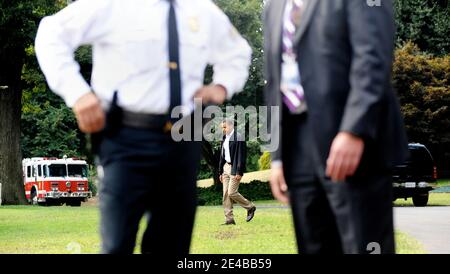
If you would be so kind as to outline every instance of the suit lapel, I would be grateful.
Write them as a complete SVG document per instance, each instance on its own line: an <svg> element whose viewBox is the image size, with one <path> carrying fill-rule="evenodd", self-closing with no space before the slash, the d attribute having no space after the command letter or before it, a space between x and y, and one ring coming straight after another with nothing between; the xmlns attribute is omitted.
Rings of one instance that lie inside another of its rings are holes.
<svg viewBox="0 0 450 274"><path fill-rule="evenodd" d="M287 0L273 0L272 4L273 6L272 10L273 14L273 20L269 23L273 24L273 29L271 42L273 43L273 53L280 55L281 45L282 36L283 18L285 7Z"/></svg>
<svg viewBox="0 0 450 274"><path fill-rule="evenodd" d="M298 44L310 23L315 9L317 6L319 2L319 0L306 0L306 6L302 16L301 16L299 28L297 30L295 34L294 40L294 44Z"/></svg>
<svg viewBox="0 0 450 274"><path fill-rule="evenodd" d="M269 17L268 26L271 30L270 45L270 50L265 54L270 54L273 62L273 66L271 69L275 79L274 84L278 87L279 83L281 64L281 52L282 48L281 46L282 36L283 20L285 8L287 0L272 0L270 3L270 12ZM276 92L271 94L272 98L272 105L277 106L281 106L281 92Z"/></svg>
<svg viewBox="0 0 450 274"><path fill-rule="evenodd" d="M236 129L230 137L230 146L231 148L231 143L236 141L237 138L236 133Z"/></svg>

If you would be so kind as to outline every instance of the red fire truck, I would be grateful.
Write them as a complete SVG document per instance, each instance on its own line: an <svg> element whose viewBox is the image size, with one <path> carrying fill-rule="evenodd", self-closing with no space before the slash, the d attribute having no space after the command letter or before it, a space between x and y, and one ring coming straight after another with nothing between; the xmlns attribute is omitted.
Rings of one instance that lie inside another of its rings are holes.
<svg viewBox="0 0 450 274"><path fill-rule="evenodd" d="M68 158L64 155L63 159L44 157L23 159L23 178L26 197L31 204L54 205L60 205L65 204L71 206L80 206L82 201L86 201L91 195L88 185L88 167L86 161L75 158Z"/></svg>

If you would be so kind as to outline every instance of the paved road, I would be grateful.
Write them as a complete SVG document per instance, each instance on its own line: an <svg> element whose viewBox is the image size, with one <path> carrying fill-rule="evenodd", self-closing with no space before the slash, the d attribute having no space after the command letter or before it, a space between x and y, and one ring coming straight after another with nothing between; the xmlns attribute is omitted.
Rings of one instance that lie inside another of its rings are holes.
<svg viewBox="0 0 450 274"><path fill-rule="evenodd" d="M425 207L394 207L394 217L395 229L397 229L408 234L418 240L423 246L426 252L430 254L450 254L450 207L446 206L429 206Z"/></svg>

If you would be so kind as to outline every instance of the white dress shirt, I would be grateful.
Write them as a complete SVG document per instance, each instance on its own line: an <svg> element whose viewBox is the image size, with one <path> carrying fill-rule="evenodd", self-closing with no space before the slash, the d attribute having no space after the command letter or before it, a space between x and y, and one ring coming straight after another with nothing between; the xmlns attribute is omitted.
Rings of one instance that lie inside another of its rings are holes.
<svg viewBox="0 0 450 274"><path fill-rule="evenodd" d="M170 94L169 81L167 27L169 1L162 0L78 0L54 15L43 18L39 26L35 44L35 51L42 70L51 89L63 98L68 106L72 107L79 98L90 91L94 91L100 99L104 108L108 108L114 91L118 90L118 101L120 106L127 110L136 112L162 114L168 111ZM246 41L240 36L227 17L211 0L175 0L175 7L180 45L180 65L182 88L182 104L188 112L193 110L193 95L203 85L204 73L207 64L213 65L214 70L213 83L223 85L227 91L228 99L243 88L248 76L248 71L251 60L251 49ZM78 63L74 60L74 51L81 45L89 44L93 46L93 67L90 85L80 75Z"/></svg>
<svg viewBox="0 0 450 274"><path fill-rule="evenodd" d="M229 143L230 139L234 132L234 128L231 133L227 135L224 141L223 147L225 156L225 161L229 163L231 163L231 159Z"/></svg>

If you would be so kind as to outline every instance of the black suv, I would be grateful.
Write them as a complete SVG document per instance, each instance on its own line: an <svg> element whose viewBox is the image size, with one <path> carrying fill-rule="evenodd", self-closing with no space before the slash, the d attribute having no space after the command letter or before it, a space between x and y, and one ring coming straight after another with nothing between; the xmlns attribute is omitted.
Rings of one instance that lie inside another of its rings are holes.
<svg viewBox="0 0 450 274"><path fill-rule="evenodd" d="M424 145L416 143L412 143L408 145L410 156L408 160L404 164L396 166L393 171L394 200L401 198L407 199L407 198L412 197L413 203L415 206L422 207L427 205L429 196L429 191L432 190L435 185L437 178L437 170L432 156L428 149Z"/></svg>

